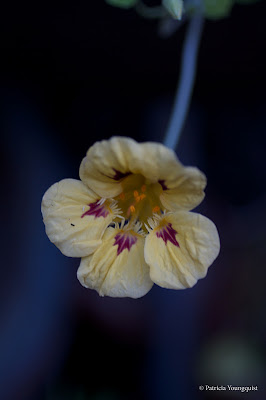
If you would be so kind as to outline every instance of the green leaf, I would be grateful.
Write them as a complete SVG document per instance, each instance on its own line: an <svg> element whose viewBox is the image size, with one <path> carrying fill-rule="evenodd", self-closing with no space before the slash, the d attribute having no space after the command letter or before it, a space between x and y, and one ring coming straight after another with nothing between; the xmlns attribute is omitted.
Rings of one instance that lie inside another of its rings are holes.
<svg viewBox="0 0 266 400"><path fill-rule="evenodd" d="M204 7L205 15L207 18L214 19L218 19L223 18L229 15L231 11L233 4L234 0L204 0L203 3L204 3Z"/></svg>
<svg viewBox="0 0 266 400"><path fill-rule="evenodd" d="M107 3L113 6L114 6L127 9L127 8L131 8L131 7L135 6L138 1L139 0L105 0L106 2Z"/></svg>
<svg viewBox="0 0 266 400"><path fill-rule="evenodd" d="M172 16L173 18L181 20L180 19L182 18L183 6L183 0L163 0L162 3L163 5Z"/></svg>

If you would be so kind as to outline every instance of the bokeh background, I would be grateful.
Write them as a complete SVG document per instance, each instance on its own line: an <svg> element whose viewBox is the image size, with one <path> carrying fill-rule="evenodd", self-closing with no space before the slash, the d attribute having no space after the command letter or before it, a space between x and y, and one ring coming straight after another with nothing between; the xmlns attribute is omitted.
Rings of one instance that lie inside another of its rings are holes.
<svg viewBox="0 0 266 400"><path fill-rule="evenodd" d="M163 37L158 22L142 19L133 11L118 10L101 1L49 1L43 2L27 2L9 1L1 5L0 43L1 51L0 73L1 179L1 269L0 292L1 307L0 328L0 398L4 400L160 400L170 399L191 400L246 398L260 400L266 399L265 371L266 357L265 335L266 229L266 2L262 0L251 6L234 6L231 18L206 22L200 49L196 83L190 111L178 148L178 155L183 164L198 166L208 176L207 197L197 210L212 219L217 225L221 240L221 252L205 278L192 289L184 291L169 291L156 287L140 300L101 298L94 292L81 287L76 278L79 260L64 257L46 238L40 210L41 197L50 185L64 178L78 178L79 165L87 150L95 141L115 135L130 136L139 141L162 141L167 125L178 76L181 52L186 26L186 22L170 37ZM224 391L199 391L199 385L241 386L258 386L258 390L247 394Z"/></svg>

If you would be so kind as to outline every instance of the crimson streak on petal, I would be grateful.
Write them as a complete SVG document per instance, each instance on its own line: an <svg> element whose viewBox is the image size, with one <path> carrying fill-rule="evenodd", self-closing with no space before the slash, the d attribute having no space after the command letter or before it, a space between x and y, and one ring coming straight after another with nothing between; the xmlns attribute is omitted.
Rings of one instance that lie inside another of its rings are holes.
<svg viewBox="0 0 266 400"><path fill-rule="evenodd" d="M165 180L159 180L158 182L161 186L163 190L167 190L168 189L165 183Z"/></svg>
<svg viewBox="0 0 266 400"><path fill-rule="evenodd" d="M116 181L118 181L132 174L133 173L129 172L124 173L120 171L115 169L116 168L112 168L115 174L116 175L110 176L105 174L101 172L102 175L107 177Z"/></svg>
<svg viewBox="0 0 266 400"><path fill-rule="evenodd" d="M115 173L115 175L111 178L113 179L117 181L118 181L132 174L131 172L121 173L123 172L116 170L114 167L113 169Z"/></svg>
<svg viewBox="0 0 266 400"><path fill-rule="evenodd" d="M177 241L175 236L177 233L177 231L173 228L171 223L169 223L165 226L161 227L161 229L155 233L158 238L162 238L164 241L166 245L167 243L167 241L169 241L173 244L178 247L180 247L178 242Z"/></svg>
<svg viewBox="0 0 266 400"><path fill-rule="evenodd" d="M115 241L114 246L117 245L118 245L117 251L117 255L119 255L124 249L128 249L129 252L131 248L137 241L137 237L133 235L126 233L118 233L115 237Z"/></svg>
<svg viewBox="0 0 266 400"><path fill-rule="evenodd" d="M93 215L95 218L102 217L106 218L109 213L109 211L105 208L104 204L99 204L98 201L97 202L88 204L88 205L90 208L90 209L82 214L81 217L82 218L87 215Z"/></svg>

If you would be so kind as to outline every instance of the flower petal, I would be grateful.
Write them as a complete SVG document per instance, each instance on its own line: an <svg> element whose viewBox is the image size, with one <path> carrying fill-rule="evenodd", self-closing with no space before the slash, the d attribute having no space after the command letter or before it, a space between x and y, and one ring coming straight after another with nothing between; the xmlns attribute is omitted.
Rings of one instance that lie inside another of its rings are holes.
<svg viewBox="0 0 266 400"><path fill-rule="evenodd" d="M169 149L162 144L150 142L138 143L132 139L121 137L114 137L109 140L95 143L88 151L80 166L80 179L102 197L114 197L120 194L123 190L123 181L129 174L140 174L145 178L147 183L156 183L161 185L162 191L160 198L162 205L172 211L184 208L189 210L197 206L204 198L204 189L206 185L206 177L196 168L185 167L181 164L173 150Z"/></svg>
<svg viewBox="0 0 266 400"><path fill-rule="evenodd" d="M168 210L173 211L177 211L181 209L190 210L199 205L204 198L204 190L206 186L206 178L204 174L196 168L192 167L185 167L178 159L174 151L158 143L147 142L138 145L141 147L141 151L138 151L139 159L139 172L145 176L153 182L158 182L162 188L162 192L160 196L160 200L163 206Z"/></svg>
<svg viewBox="0 0 266 400"><path fill-rule="evenodd" d="M72 179L64 179L50 187L44 195L42 202L42 212L47 234L52 243L56 245L64 255L71 257L82 257L91 254L101 243L101 238L105 230L112 220L114 216L111 210L103 208L104 212L100 213L98 204L99 196L84 185L81 181Z"/></svg>
<svg viewBox="0 0 266 400"><path fill-rule="evenodd" d="M150 290L153 285L149 275L149 268L145 262L144 257L144 238L136 233L132 236L127 234L124 238L120 229L114 228L108 228L103 237L103 244L91 255L82 259L77 275L80 282L85 287L96 290L102 296L106 295L113 297L127 297L138 298L143 296Z"/></svg>
<svg viewBox="0 0 266 400"><path fill-rule="evenodd" d="M134 155L137 151L138 144L132 139L121 137L114 137L107 141L96 142L88 151L86 156L82 161L80 168L80 179L102 197L110 198L116 196L122 192L121 180L127 176L132 172L129 166L129 158L134 157Z"/></svg>
<svg viewBox="0 0 266 400"><path fill-rule="evenodd" d="M203 173L196 168L192 167L182 167L172 172L172 175L167 178L160 181L163 191L160 196L160 200L162 204L166 209L171 211L186 210L190 210L196 207L201 203L205 196L204 190L206 186L206 178Z"/></svg>
<svg viewBox="0 0 266 400"><path fill-rule="evenodd" d="M145 256L145 260L150 267L150 275L152 280L161 287L176 289L182 289L194 286L198 279L205 277L208 268L218 255L220 247L218 232L212 221L202 215L190 212L182 211L164 215L158 224L146 239L144 252Z"/></svg>

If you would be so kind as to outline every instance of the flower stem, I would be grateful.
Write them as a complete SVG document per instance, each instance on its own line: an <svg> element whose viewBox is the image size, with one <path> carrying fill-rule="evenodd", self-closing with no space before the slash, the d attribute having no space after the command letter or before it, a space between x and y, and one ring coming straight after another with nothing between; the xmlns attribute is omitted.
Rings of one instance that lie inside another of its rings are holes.
<svg viewBox="0 0 266 400"><path fill-rule="evenodd" d="M185 120L187 115L195 79L196 66L198 50L203 26L204 19L202 15L196 15L190 20L185 39L182 52L181 70L180 75L179 82L170 119L164 141L165 145L170 148L175 149L179 140Z"/></svg>

